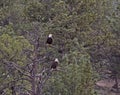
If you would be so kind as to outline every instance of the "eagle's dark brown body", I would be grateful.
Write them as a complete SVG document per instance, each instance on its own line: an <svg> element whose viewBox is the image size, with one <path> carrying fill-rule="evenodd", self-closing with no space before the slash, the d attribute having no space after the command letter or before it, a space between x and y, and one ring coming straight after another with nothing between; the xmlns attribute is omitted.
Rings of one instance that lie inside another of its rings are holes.
<svg viewBox="0 0 120 95"><path fill-rule="evenodd" d="M56 69L58 65L58 62L53 62L51 66L51 69Z"/></svg>
<svg viewBox="0 0 120 95"><path fill-rule="evenodd" d="M57 68L59 62L57 58L52 62L51 69L57 69Z"/></svg>
<svg viewBox="0 0 120 95"><path fill-rule="evenodd" d="M52 44L53 43L52 34L49 34L49 35L46 41L46 44Z"/></svg>
<svg viewBox="0 0 120 95"><path fill-rule="evenodd" d="M51 37L48 37L46 43L47 44L52 44L53 40Z"/></svg>

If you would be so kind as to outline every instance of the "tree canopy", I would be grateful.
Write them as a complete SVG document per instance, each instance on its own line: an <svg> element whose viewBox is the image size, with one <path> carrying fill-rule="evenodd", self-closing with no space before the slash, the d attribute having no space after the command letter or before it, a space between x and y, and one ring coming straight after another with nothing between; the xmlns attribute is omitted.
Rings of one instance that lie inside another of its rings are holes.
<svg viewBox="0 0 120 95"><path fill-rule="evenodd" d="M120 14L119 12L120 8L120 4L119 0L1 0L0 3L0 65L0 94L3 95L97 95L95 88L95 83L99 76L105 77L106 75L102 75L105 70L111 71L109 78L115 78L117 85L117 91L118 89L118 81L116 80L120 78L120 32L119 34L120 26L119 28L120 20ZM57 70L51 70L50 67L52 63L55 58L59 59L60 63L57 68ZM53 34L53 45L46 45L46 41L49 34Z"/></svg>

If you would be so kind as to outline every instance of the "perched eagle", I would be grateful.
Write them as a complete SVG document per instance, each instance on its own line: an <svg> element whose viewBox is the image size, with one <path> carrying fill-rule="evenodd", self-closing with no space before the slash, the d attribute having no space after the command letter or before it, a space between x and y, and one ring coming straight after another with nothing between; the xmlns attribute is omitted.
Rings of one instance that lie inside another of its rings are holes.
<svg viewBox="0 0 120 95"><path fill-rule="evenodd" d="M52 34L49 34L48 38L47 39L46 44L52 44L53 43Z"/></svg>
<svg viewBox="0 0 120 95"><path fill-rule="evenodd" d="M57 57L52 63L51 68L52 69L56 69L58 65L59 61Z"/></svg>

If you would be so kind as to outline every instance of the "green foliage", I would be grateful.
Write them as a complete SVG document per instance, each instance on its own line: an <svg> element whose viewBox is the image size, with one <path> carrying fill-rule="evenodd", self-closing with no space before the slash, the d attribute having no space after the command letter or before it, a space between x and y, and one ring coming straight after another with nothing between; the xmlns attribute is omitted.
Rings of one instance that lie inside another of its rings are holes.
<svg viewBox="0 0 120 95"><path fill-rule="evenodd" d="M24 50L28 50L26 49L32 50L33 48L32 44L31 46L30 43L22 36L13 36L12 34L12 36L8 34L2 34L0 37L0 60L1 64L0 71L1 71L0 76L0 81L1 89L5 87L5 88L7 87L9 88L4 91L8 92L5 94L9 93L8 94L10 93L9 87L10 88L12 81L16 81L20 79L18 78L22 78L22 76L19 71L18 71L13 67L12 67L8 66L11 64L13 63L10 63L11 62L15 62L15 64L21 66L25 66L25 65L27 61L27 57L25 53L24 55ZM10 64L7 66L6 64L2 64L8 61L9 62L8 64ZM19 80L18 84L20 82Z"/></svg>
<svg viewBox="0 0 120 95"><path fill-rule="evenodd" d="M21 60L21 61L26 59L25 56L21 55L23 51L23 50L28 49L32 49L32 47L29 43L28 40L26 40L23 36L19 36L13 37L7 34L4 34L0 36L0 45L1 49L0 47L1 55L0 54L1 58L0 56L1 59L5 58L9 58L6 60L11 60L13 58L17 60Z"/></svg>
<svg viewBox="0 0 120 95"><path fill-rule="evenodd" d="M51 88L51 86L47 88L47 91L49 92L46 92L46 89L45 92L46 93L50 93L50 95L55 95L57 94L64 95L62 94L67 95L93 95L94 81L93 77L93 73L89 57L87 54L77 53L79 52L76 51L72 52L69 54L73 56L71 58L67 58L67 55L64 59L64 60L61 65L61 71L59 73L55 72L53 74L53 78L52 76L48 83L49 85L53 85ZM66 60L68 60L72 63L67 63L69 62ZM47 94L45 94L47 95L49 94Z"/></svg>
<svg viewBox="0 0 120 95"><path fill-rule="evenodd" d="M60 72L53 72L52 76L44 87L44 93L47 95L94 95L94 73L92 67L99 67L102 62L110 57L113 62L112 63L113 69L119 71L119 64L117 64L113 55L116 54L118 58L120 53L119 46L120 48L119 29L119 22L120 24L119 17L119 1L113 0L102 0L104 1L98 0L1 0L0 3L0 60L1 64L0 71L0 82L2 86L0 86L0 90L5 84L17 79L22 78L26 78L25 76L21 76L19 72L14 68L10 67L10 68L6 67L3 61L10 61L22 67L29 63L31 63L36 55L32 52L36 49L35 48L37 38L40 38L37 54L39 55L40 59L45 58L45 65L48 62L55 57L58 57L60 61ZM53 43L53 47L45 47L45 42L47 37L45 36L52 32L54 41ZM26 81L21 80L15 84L22 85L30 90L30 84ZM10 87L6 88L7 94L11 93ZM41 63L44 63L40 61L37 67L42 67ZM57 51L62 50L61 54ZM24 52L27 51L28 55Z"/></svg>

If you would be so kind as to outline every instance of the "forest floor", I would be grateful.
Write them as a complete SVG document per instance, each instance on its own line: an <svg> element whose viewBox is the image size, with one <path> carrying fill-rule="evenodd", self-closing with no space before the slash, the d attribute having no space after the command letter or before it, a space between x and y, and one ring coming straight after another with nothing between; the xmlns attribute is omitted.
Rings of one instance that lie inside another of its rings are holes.
<svg viewBox="0 0 120 95"><path fill-rule="evenodd" d="M115 83L115 81L111 79L102 79L104 80L100 80L96 82L96 89L99 95L120 95L120 83L120 79L118 79L119 86L119 90L118 88L119 91L116 90L118 89L114 89L113 87Z"/></svg>

